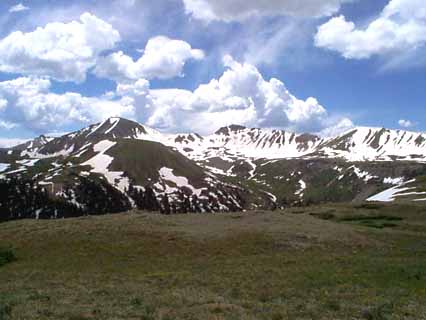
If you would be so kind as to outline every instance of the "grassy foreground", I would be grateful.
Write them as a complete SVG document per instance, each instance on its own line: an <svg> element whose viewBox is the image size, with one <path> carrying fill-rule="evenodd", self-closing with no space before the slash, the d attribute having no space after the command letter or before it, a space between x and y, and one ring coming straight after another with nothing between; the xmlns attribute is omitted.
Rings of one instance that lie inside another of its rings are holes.
<svg viewBox="0 0 426 320"><path fill-rule="evenodd" d="M0 248L10 254L12 248L15 257L0 267L0 319L210 319L426 319L426 210L420 206L396 205L390 206L366 205L357 207L346 205L331 205L272 212L251 212L242 214L162 216L138 212L124 214L53 221L20 221L0 224Z"/></svg>

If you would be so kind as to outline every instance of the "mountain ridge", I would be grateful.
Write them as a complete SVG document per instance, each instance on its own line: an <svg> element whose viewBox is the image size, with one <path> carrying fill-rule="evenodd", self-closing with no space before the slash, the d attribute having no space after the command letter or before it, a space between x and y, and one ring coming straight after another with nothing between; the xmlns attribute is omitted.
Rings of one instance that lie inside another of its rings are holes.
<svg viewBox="0 0 426 320"><path fill-rule="evenodd" d="M212 134L203 136L194 132L184 133L163 133L135 121L119 117L111 117L101 122L56 138L47 137L42 135L21 145L5 149L32 149L41 147L53 141L67 137L74 137L85 132L85 139L92 135L100 135L104 137L110 136L114 138L130 138L144 140L155 141L163 143L172 144L173 140L176 144L180 144L184 143L189 144L199 141L211 141L221 135L221 138L216 143L228 144L233 136L240 134L252 139L257 143L254 147L270 148L276 144L291 143L295 141L297 143L316 142L318 147L331 146L338 146L337 142L354 133L362 132L366 135L364 141L371 137L387 133L390 133L402 138L405 136L412 137L416 136L415 139L408 139L416 142L417 146L426 147L426 133L404 130L397 130L380 127L374 127L360 126L354 127L338 135L325 138L312 133L297 133L284 130L264 128L249 128L244 126L233 124L222 127ZM241 142L249 143L247 139ZM368 134L364 133L369 130Z"/></svg>
<svg viewBox="0 0 426 320"><path fill-rule="evenodd" d="M25 181L44 190L54 199L58 199L76 207L72 212L103 213L107 210L127 210L133 207L155 209L165 213L230 211L263 208L269 209L327 201L360 201L375 199L374 195L388 189L414 179L411 195L422 194L422 178L426 173L426 135L409 131L364 127L357 127L335 137L326 138L304 133L300 134L273 129L248 128L238 125L232 125L221 128L212 134L204 136L195 133L179 134L165 134L144 125L122 118L114 117L57 138L40 137L21 146L0 151L0 181ZM89 203L100 199L111 204L94 207ZM31 212L39 212L36 217L42 216L46 208L38 208ZM57 217L51 209L47 217Z"/></svg>

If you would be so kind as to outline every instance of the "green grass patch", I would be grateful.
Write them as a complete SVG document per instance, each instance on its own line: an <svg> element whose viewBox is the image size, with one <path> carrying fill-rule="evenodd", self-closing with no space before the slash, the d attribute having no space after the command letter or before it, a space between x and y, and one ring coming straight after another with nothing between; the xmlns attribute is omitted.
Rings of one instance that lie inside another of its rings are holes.
<svg viewBox="0 0 426 320"><path fill-rule="evenodd" d="M379 229L389 228L393 228L398 227L399 224L397 222L403 221L403 218L395 216L377 215L373 216L355 215L356 216L351 216L339 218L338 221L341 222L351 223L367 227Z"/></svg>
<svg viewBox="0 0 426 320"><path fill-rule="evenodd" d="M384 206L383 204L375 203L365 203L358 205L354 206L355 209L360 209L375 210L379 210L383 208Z"/></svg>
<svg viewBox="0 0 426 320"><path fill-rule="evenodd" d="M402 221L403 219L404 218L394 216L378 215L376 216L353 216L345 217L338 219L341 221L346 221L350 222L357 221L373 221L377 220L386 221Z"/></svg>

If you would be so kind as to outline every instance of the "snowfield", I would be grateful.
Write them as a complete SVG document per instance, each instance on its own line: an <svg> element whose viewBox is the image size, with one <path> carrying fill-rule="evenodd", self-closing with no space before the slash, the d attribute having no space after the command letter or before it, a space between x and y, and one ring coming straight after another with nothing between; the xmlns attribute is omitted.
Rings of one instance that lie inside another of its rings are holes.
<svg viewBox="0 0 426 320"><path fill-rule="evenodd" d="M109 167L115 158L105 154L109 150L116 145L116 142L105 140L100 142L93 146L93 150L98 153L97 155L82 164L83 166L88 165L93 168L91 172L100 174L104 175L109 183L114 186L118 189L123 192L129 187L129 180L127 177L123 177L123 172L119 172L109 171Z"/></svg>
<svg viewBox="0 0 426 320"><path fill-rule="evenodd" d="M400 186L396 186L386 190L374 196L367 199L367 201L371 202L375 201L380 202L391 202L395 201L396 197L397 197L398 193L408 190L413 189L411 188L401 188Z"/></svg>
<svg viewBox="0 0 426 320"><path fill-rule="evenodd" d="M395 156L400 160L411 160L426 161L426 134L400 130L388 130L381 128L361 127L357 127L339 136L340 137L331 138L324 144L326 145L322 150L326 156L331 158L338 157L346 159L348 161L393 161ZM341 148L336 148L334 141L338 141Z"/></svg>

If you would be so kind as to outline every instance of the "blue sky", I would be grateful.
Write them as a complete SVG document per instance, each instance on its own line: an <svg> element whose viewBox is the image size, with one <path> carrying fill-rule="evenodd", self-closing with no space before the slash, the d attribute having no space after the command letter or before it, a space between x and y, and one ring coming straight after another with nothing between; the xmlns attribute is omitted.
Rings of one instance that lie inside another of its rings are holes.
<svg viewBox="0 0 426 320"><path fill-rule="evenodd" d="M0 145L5 145L43 133L59 133L75 130L110 116L127 117L164 131L174 132L195 130L205 134L216 130L219 126L235 123L249 126L278 128L295 131L308 131L327 135L339 133L355 125L400 128L418 131L426 131L425 101L426 95L426 4L421 0L325 0L320 4L313 0L269 0L260 5L255 0L161 0L157 1L139 0L82 1L26 0L21 1L1 0L0 5L0 120Z"/></svg>

